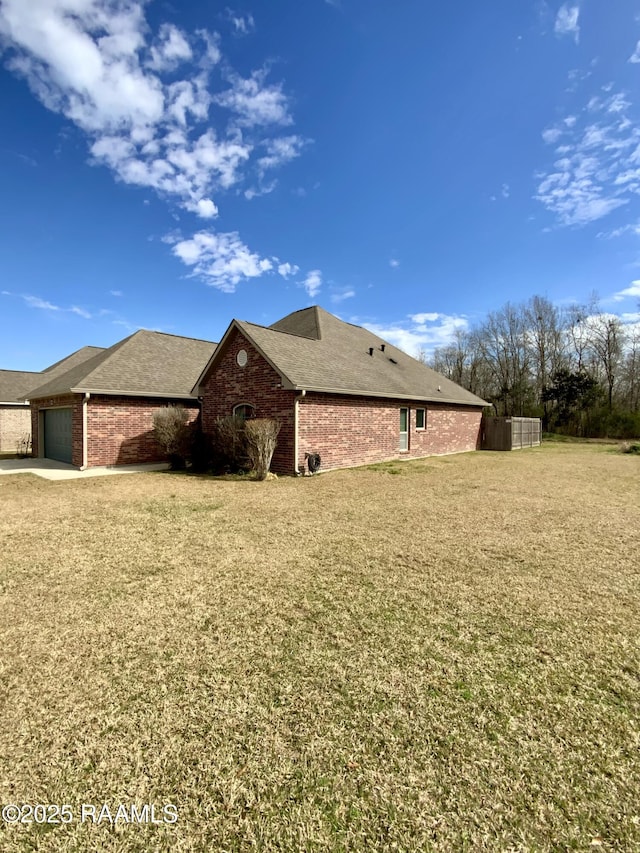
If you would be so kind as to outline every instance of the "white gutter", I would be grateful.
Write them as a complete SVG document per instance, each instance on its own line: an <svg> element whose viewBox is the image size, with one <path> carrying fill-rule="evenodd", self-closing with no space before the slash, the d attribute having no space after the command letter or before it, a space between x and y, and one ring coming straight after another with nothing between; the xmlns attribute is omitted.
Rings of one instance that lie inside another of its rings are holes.
<svg viewBox="0 0 640 853"><path fill-rule="evenodd" d="M82 464L80 470L86 470L88 466L88 401L91 396L89 392L85 392L82 404Z"/></svg>
<svg viewBox="0 0 640 853"><path fill-rule="evenodd" d="M188 394L172 392L150 392L142 390L138 391L126 391L115 389L105 389L93 388L89 390L81 387L75 387L63 392L58 392L59 394L66 393L87 393L97 395L115 396L140 397L188 400L197 401L197 397L192 394ZM46 396L58 396L57 395L43 395Z"/></svg>
<svg viewBox="0 0 640 853"><path fill-rule="evenodd" d="M394 400L404 400L426 402L455 404L463 406L484 407L492 405L478 398L474 401L435 396L431 395L417 394L408 395L390 391L377 391L349 389L339 389L320 386L311 387L307 386L305 391L341 395L382 398ZM294 385L282 385L285 390L301 391L302 389Z"/></svg>
<svg viewBox="0 0 640 853"><path fill-rule="evenodd" d="M306 395L306 390L302 389L299 395L296 395L294 399L294 473L297 475L299 471L299 437L298 433L299 419L299 400Z"/></svg>

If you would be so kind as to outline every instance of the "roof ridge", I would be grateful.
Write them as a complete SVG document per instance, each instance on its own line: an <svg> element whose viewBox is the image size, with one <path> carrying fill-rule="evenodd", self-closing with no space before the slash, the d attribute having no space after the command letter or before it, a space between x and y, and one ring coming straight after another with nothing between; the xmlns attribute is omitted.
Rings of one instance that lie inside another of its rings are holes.
<svg viewBox="0 0 640 853"><path fill-rule="evenodd" d="M301 338L305 340L312 341L318 339L310 338L306 335L297 334L293 332L258 324L244 320L236 320L236 322L241 323L261 329L265 331L286 335L290 337Z"/></svg>
<svg viewBox="0 0 640 853"><path fill-rule="evenodd" d="M191 336L179 335L175 333L166 332L158 330L144 329L139 329L130 336L130 338L142 332L170 337L180 338L182 340L187 340L206 343L209 344L216 344L217 342L212 340L192 337Z"/></svg>
<svg viewBox="0 0 640 853"><path fill-rule="evenodd" d="M320 310L320 306L314 305L312 308L314 312L316 326L318 331L318 336L316 340L322 340L322 331Z"/></svg>
<svg viewBox="0 0 640 853"><path fill-rule="evenodd" d="M42 370L37 372L43 373L47 373L49 372L64 362L71 359L71 358L84 350L89 349L93 349L103 351L106 349L104 347L100 347L93 345L86 345L79 348L66 356L65 356Z"/></svg>

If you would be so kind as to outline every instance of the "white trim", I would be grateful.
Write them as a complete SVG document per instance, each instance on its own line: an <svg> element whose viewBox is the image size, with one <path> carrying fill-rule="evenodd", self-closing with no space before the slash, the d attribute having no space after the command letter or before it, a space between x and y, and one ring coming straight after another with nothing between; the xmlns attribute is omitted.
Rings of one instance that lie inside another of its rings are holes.
<svg viewBox="0 0 640 853"><path fill-rule="evenodd" d="M69 390L69 392L60 392L60 394L65 393L88 393L96 395L133 397L144 398L165 399L172 400L176 399L183 400L192 400L197 403L198 397L192 394L185 394L170 392L125 391L114 389L105 389L76 387ZM46 395L49 396L59 396L57 395Z"/></svg>
<svg viewBox="0 0 640 853"><path fill-rule="evenodd" d="M426 403L442 403L479 408L486 408L489 404L477 397L477 402L456 400L451 398L435 397L431 397L418 394L401 394L390 391L381 391L338 389L318 386L312 387L308 386L304 386L308 392L314 392L335 395L343 395L364 397L383 398L391 400L404 400L412 402L418 401ZM293 384L283 386L284 390L303 390L299 387Z"/></svg>
<svg viewBox="0 0 640 853"><path fill-rule="evenodd" d="M86 391L82 403L82 464L80 470L86 470L88 466L88 401L91 395Z"/></svg>
<svg viewBox="0 0 640 853"><path fill-rule="evenodd" d="M399 408L400 422L400 428L402 425L402 411L406 411L406 430L399 429L399 452L404 453L408 452L410 448L409 438L410 432L410 409L407 405ZM406 437L406 447L402 447L403 437Z"/></svg>
<svg viewBox="0 0 640 853"><path fill-rule="evenodd" d="M294 471L295 475L299 475L299 401L306 396L306 390L302 389L300 394L294 397Z"/></svg>
<svg viewBox="0 0 640 853"><path fill-rule="evenodd" d="M422 432L426 431L427 427L427 411L426 407L416 407L415 411L416 415L416 432ZM417 414L419 411L423 411L423 425L419 428L417 421Z"/></svg>

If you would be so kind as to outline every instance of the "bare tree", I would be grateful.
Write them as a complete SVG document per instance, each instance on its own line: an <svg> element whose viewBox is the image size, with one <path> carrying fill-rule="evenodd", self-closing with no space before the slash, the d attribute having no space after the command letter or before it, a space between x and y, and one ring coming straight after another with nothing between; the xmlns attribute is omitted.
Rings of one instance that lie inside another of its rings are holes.
<svg viewBox="0 0 640 853"><path fill-rule="evenodd" d="M640 411L640 327L636 326L627 337L626 352L621 370L621 381L623 397L623 405L630 411L636 413Z"/></svg>
<svg viewBox="0 0 640 853"><path fill-rule="evenodd" d="M245 435L247 444L248 454L257 478L262 481L266 479L277 444L277 439L280 429L280 423L276 420L265 418L247 420L245 424Z"/></svg>
<svg viewBox="0 0 640 853"><path fill-rule="evenodd" d="M590 316L587 321L589 344L598 366L603 375L606 386L609 411L613 409L613 394L615 385L619 377L623 356L625 335L622 323L619 318L610 314L601 313Z"/></svg>
<svg viewBox="0 0 640 853"><path fill-rule="evenodd" d="M547 298L536 295L530 299L525 308L524 313L527 330L527 344L530 357L532 377L536 387L537 402L543 407L543 427L546 431L548 425L550 402L545 392L550 385L551 377L566 366L566 357L563 351L563 322L559 311Z"/></svg>
<svg viewBox="0 0 640 853"><path fill-rule="evenodd" d="M531 387L529 365L529 353L527 347L526 325L522 309L508 302L501 310L490 313L478 331L480 350L493 376L496 389L494 397L496 403L501 403L504 415L522 415L531 396Z"/></svg>

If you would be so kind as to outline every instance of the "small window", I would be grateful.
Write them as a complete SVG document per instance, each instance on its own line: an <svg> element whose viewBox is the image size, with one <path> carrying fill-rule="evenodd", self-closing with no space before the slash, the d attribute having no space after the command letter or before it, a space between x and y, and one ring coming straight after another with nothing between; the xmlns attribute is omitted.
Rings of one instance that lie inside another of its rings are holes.
<svg viewBox="0 0 640 853"><path fill-rule="evenodd" d="M426 410L423 408L417 408L416 411L416 430L424 430L426 427Z"/></svg>
<svg viewBox="0 0 640 853"><path fill-rule="evenodd" d="M233 409L233 415L241 418L245 420L251 419L255 417L255 409L253 405L249 404L238 404Z"/></svg>

